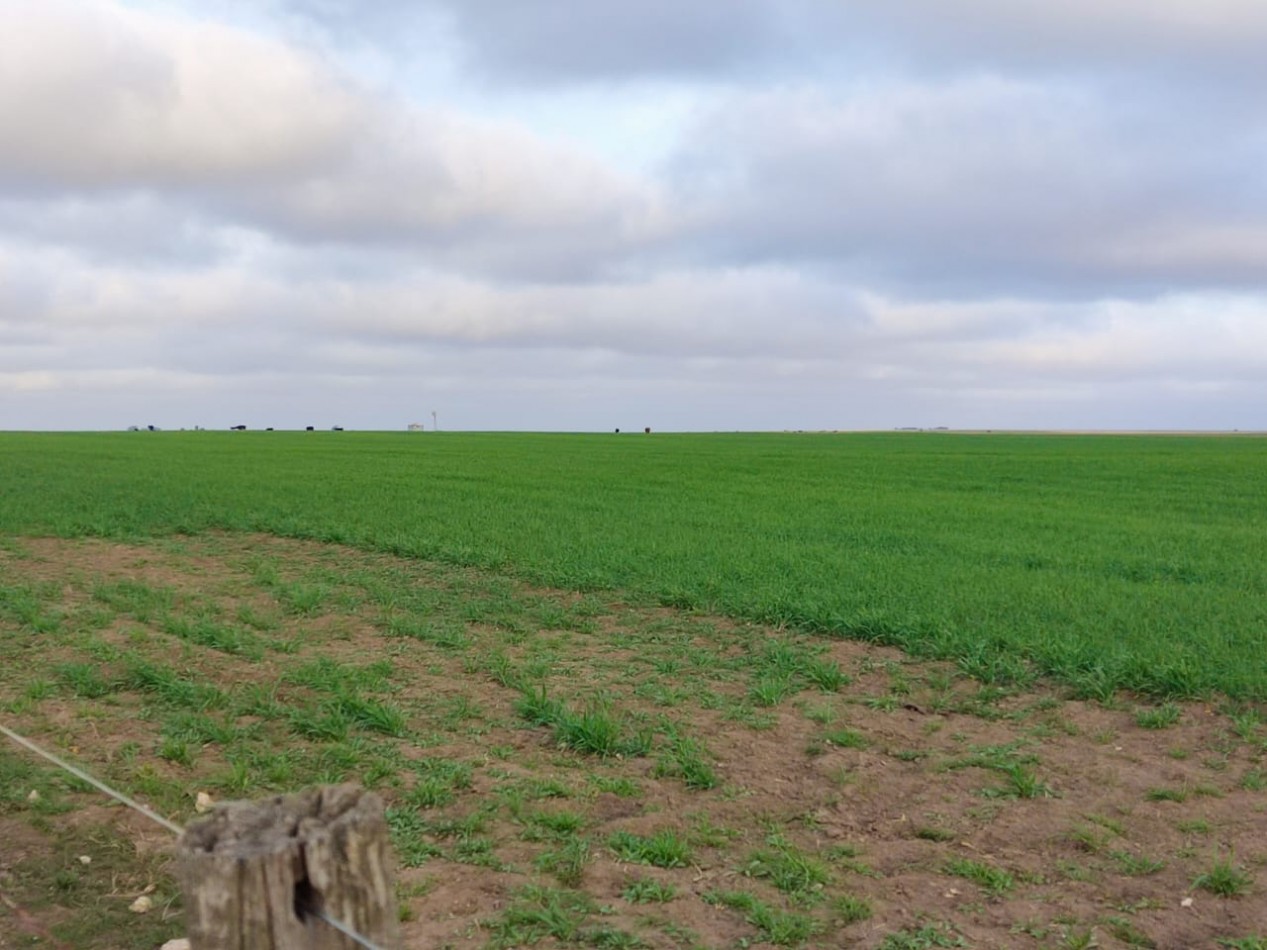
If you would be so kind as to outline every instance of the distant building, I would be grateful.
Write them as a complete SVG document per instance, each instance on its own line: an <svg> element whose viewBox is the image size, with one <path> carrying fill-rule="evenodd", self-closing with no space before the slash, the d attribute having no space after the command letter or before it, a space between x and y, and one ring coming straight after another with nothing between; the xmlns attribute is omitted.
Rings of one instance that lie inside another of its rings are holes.
<svg viewBox="0 0 1267 950"><path fill-rule="evenodd" d="M424 431L424 424L417 422L409 423L407 428L409 432L420 432Z"/></svg>

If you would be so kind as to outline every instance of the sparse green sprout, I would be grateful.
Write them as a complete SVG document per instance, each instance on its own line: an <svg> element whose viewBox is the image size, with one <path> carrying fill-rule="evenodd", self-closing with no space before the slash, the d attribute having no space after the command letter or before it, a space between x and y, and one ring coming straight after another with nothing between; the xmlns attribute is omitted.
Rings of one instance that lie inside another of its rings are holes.
<svg viewBox="0 0 1267 950"><path fill-rule="evenodd" d="M1110 836L1103 831L1089 826L1080 826L1071 830L1068 834L1069 840L1082 850L1092 854L1099 853L1107 844Z"/></svg>
<svg viewBox="0 0 1267 950"><path fill-rule="evenodd" d="M968 946L960 935L956 933L948 924L929 924L914 930L902 930L889 934L876 950L930 950L930 948L959 948Z"/></svg>
<svg viewBox="0 0 1267 950"><path fill-rule="evenodd" d="M824 887L832 878L825 864L801 852L780 836L772 836L768 847L751 854L744 872L754 877L767 879L779 890L801 903L808 903L819 898Z"/></svg>
<svg viewBox="0 0 1267 950"><path fill-rule="evenodd" d="M899 707L900 703L898 696L891 695L874 696L868 697L862 702L870 709L886 712L893 712Z"/></svg>
<svg viewBox="0 0 1267 950"><path fill-rule="evenodd" d="M392 839L393 848L402 865L409 868L420 867L433 857L438 857L443 853L441 848L426 839L428 828L421 816L416 810L408 807L391 807L386 810L385 816Z"/></svg>
<svg viewBox="0 0 1267 950"><path fill-rule="evenodd" d="M1233 897L1242 895L1248 890L1252 882L1252 878L1242 866L1235 864L1231 857L1218 859L1203 873L1194 878L1192 886L1204 890L1221 897Z"/></svg>
<svg viewBox="0 0 1267 950"><path fill-rule="evenodd" d="M523 690L524 686L521 675L507 655L499 650L490 654L484 662L484 668L492 679L500 685L507 687Z"/></svg>
<svg viewBox="0 0 1267 950"><path fill-rule="evenodd" d="M592 900L581 892L529 885L516 892L513 901L499 917L486 923L493 938L493 945L500 948L529 946L549 937L564 944L577 942L588 918L596 909Z"/></svg>
<svg viewBox="0 0 1267 950"><path fill-rule="evenodd" d="M835 714L830 706L819 706L806 709L805 714L806 718L813 722L823 725L830 723L833 719Z"/></svg>
<svg viewBox="0 0 1267 950"><path fill-rule="evenodd" d="M864 749L870 745L869 740L859 732L846 728L838 728L824 733L823 738L832 745L842 748Z"/></svg>
<svg viewBox="0 0 1267 950"><path fill-rule="evenodd" d="M273 586L273 593L287 613L299 616L311 616L317 614L331 592L323 585L315 585L300 583L290 583Z"/></svg>
<svg viewBox="0 0 1267 950"><path fill-rule="evenodd" d="M1123 851L1112 851L1109 856L1114 859L1125 874L1133 876L1144 876L1156 873L1165 867L1165 861Z"/></svg>
<svg viewBox="0 0 1267 950"><path fill-rule="evenodd" d="M193 763L193 755L188 743L184 740L170 737L162 740L158 752L159 757L175 764L190 768Z"/></svg>
<svg viewBox="0 0 1267 950"><path fill-rule="evenodd" d="M565 838L574 835L584 827L585 819L581 814L570 811L555 811L551 812L535 812L526 816L525 821L533 830L525 836L530 839L544 837Z"/></svg>
<svg viewBox="0 0 1267 950"><path fill-rule="evenodd" d="M560 884L566 887L578 887L583 879L584 866L589 856L590 844L587 838L574 836L569 838L555 850L545 852L536 859L537 868L554 875Z"/></svg>
<svg viewBox="0 0 1267 950"><path fill-rule="evenodd" d="M869 919L874 911L869 901L863 898L847 894L833 898L830 904L831 911L842 927Z"/></svg>
<svg viewBox="0 0 1267 950"><path fill-rule="evenodd" d="M805 663L802 672L806 678L823 692L834 693L851 682L850 677L844 673L839 664L835 660L816 657Z"/></svg>
<svg viewBox="0 0 1267 950"><path fill-rule="evenodd" d="M437 777L429 777L419 780L403 797L404 802L416 808L425 809L441 807L452 803L455 799L454 789L451 784Z"/></svg>
<svg viewBox="0 0 1267 950"><path fill-rule="evenodd" d="M628 736L623 735L622 723L604 706L595 704L577 714L565 709L561 711L554 723L555 738L559 745L576 751L601 757L624 756L642 756L649 752L653 743L652 733L648 730L643 730Z"/></svg>
<svg viewBox="0 0 1267 950"><path fill-rule="evenodd" d="M590 781L598 791L613 794L623 798L633 798L642 795L642 788L636 781L622 776L607 776L597 775L591 777Z"/></svg>
<svg viewBox="0 0 1267 950"><path fill-rule="evenodd" d="M352 724L368 730L392 737L403 737L407 730L407 720L402 710L392 704L351 694L343 694L330 701L329 705Z"/></svg>
<svg viewBox="0 0 1267 950"><path fill-rule="evenodd" d="M1153 730L1165 729L1176 724L1181 717L1181 709L1176 703L1167 703L1162 705L1137 711L1135 715L1135 721L1141 728Z"/></svg>
<svg viewBox="0 0 1267 950"><path fill-rule="evenodd" d="M1245 742L1254 742L1258 735L1259 730L1263 722L1263 716L1255 709L1249 709L1237 713L1232 716L1233 732Z"/></svg>
<svg viewBox="0 0 1267 950"><path fill-rule="evenodd" d="M687 867L691 862L691 853L688 841L671 829L664 829L652 835L646 836L623 831L616 832L608 838L608 845L622 860L665 868Z"/></svg>
<svg viewBox="0 0 1267 950"><path fill-rule="evenodd" d="M675 732L670 735L667 749L656 766L655 773L658 777L680 777L688 788L696 790L707 790L716 787L718 780L715 772L705 757L707 753L698 741Z"/></svg>
<svg viewBox="0 0 1267 950"><path fill-rule="evenodd" d="M1104 923L1115 938L1126 946L1151 948L1157 946L1154 941L1136 927L1133 922L1123 916L1112 916L1105 918Z"/></svg>
<svg viewBox="0 0 1267 950"><path fill-rule="evenodd" d="M784 673L776 673L761 678L754 683L749 694L755 705L772 708L797 691L791 676Z"/></svg>
<svg viewBox="0 0 1267 950"><path fill-rule="evenodd" d="M554 721L555 738L559 745L581 752L605 757L617 755L621 748L621 725L607 709L597 706L593 706L578 713L562 710Z"/></svg>
<svg viewBox="0 0 1267 950"><path fill-rule="evenodd" d="M553 725L558 719L563 709L561 701L548 697L546 686L542 683L535 686L527 685L520 687L520 696L514 701L514 711L530 724L536 726Z"/></svg>
<svg viewBox="0 0 1267 950"><path fill-rule="evenodd" d="M622 897L632 903L663 903L673 900L677 895L677 889L672 883L662 882L647 878L635 878L626 885L622 892Z"/></svg>
<svg viewBox="0 0 1267 950"><path fill-rule="evenodd" d="M1055 794L1048 785L1040 780L1032 769L1016 761L998 768L1005 778L1001 787L984 790L988 797L1027 799L1051 797Z"/></svg>
<svg viewBox="0 0 1267 950"><path fill-rule="evenodd" d="M703 899L707 902L724 906L743 912L747 922L762 931L768 941L780 946L797 946L805 942L818 931L819 926L813 918L806 915L785 912L774 909L753 895L742 891L705 892Z"/></svg>
<svg viewBox="0 0 1267 950"><path fill-rule="evenodd" d="M999 896L1011 890L1015 883L1013 875L1006 871L984 863L962 858L952 858L943 866L946 873L967 879L977 884L994 896Z"/></svg>
<svg viewBox="0 0 1267 950"><path fill-rule="evenodd" d="M57 664L54 671L63 684L76 696L87 699L96 699L111 694L117 687L104 677L98 665L79 662Z"/></svg>

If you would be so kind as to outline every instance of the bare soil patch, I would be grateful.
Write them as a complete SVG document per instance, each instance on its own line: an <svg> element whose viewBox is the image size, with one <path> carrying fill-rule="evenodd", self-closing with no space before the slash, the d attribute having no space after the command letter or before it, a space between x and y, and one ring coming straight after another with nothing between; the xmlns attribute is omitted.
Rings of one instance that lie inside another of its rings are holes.
<svg viewBox="0 0 1267 950"><path fill-rule="evenodd" d="M1214 947L1267 938L1267 733L1262 710L1218 701L1153 707L1123 695L1106 705L1073 701L1047 686L1016 691L980 684L944 664L917 663L893 650L829 640L600 595L540 590L505 577L267 536L213 536L131 544L32 538L0 553L0 585L36 606L0 614L0 704L5 722L183 822L192 819L195 794L248 798L317 782L357 780L378 789L392 809L407 948L504 946ZM75 888L100 887L105 907L121 906L129 891L63 861L86 836L109 834L144 863L164 837L8 746L0 753L0 869L0 948L43 931L82 947L148 947L180 930L171 880L154 879L172 919L140 930L125 914L92 922L77 909ZM523 704L530 697L603 720L615 730L608 754L589 753L558 717L533 726ZM626 847L660 837L683 847L678 861ZM146 886L148 865L128 885Z"/></svg>

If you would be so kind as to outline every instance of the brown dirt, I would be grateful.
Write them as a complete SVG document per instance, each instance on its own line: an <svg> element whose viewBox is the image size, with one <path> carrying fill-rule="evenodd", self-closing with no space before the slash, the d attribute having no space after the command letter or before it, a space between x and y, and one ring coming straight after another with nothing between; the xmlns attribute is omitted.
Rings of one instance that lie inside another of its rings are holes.
<svg viewBox="0 0 1267 950"><path fill-rule="evenodd" d="M203 746L188 767L155 756L156 709L128 690L94 701L59 690L31 707L15 702L32 678L54 679L55 664L84 658L82 637L175 660L179 669L228 691L250 683L275 687L278 701L300 702L307 694L285 674L319 655L357 666L387 658L394 670L389 698L408 714L409 736L394 743L403 763L440 759L472 764L472 784L450 804L421 812L432 823L424 837L444 854L399 872L407 948L476 947L490 942L525 884L560 886L534 863L556 844L531 837L524 813L564 809L581 813L592 850L579 887L600 909L585 924L628 930L652 947L769 945L743 914L704 899L715 892L746 890L776 908L812 915L819 929L809 945L878 948L892 935L937 926L972 947L1061 947L1089 934L1093 946L1218 947L1219 941L1267 936L1267 794L1262 788L1267 729L1236 728L1221 702L1183 704L1176 725L1148 730L1135 721L1141 704L1126 696L1107 706L1069 700L1048 686L1011 694L985 690L944 664L915 663L895 651L849 642L825 642L765 628L606 598L535 589L511 580L334 547L264 537L211 536L145 544L22 538L25 557L0 551L0 581L55 585L69 632L36 645L30 632L0 621L0 637L18 645L0 682L0 708L9 701L16 727L126 785L143 766L155 784L176 790L187 821L195 792L222 780L229 763L214 742ZM526 728L513 709L517 693L489 676L486 662L496 650L518 668L547 657L542 683L575 708L597 695L651 724L666 715L707 749L721 785L701 792L657 773L658 756L599 760L556 747L547 728ZM327 583L336 591L358 572L388 579L400 592L438 591L455 603L479 604L487 583L517 604L591 608L588 627L523 629L491 612L464 620L468 649L385 635L382 607L365 597L329 598L313 613L293 616L253 579L251 565L262 559L277 567L283 580ZM250 659L190 645L121 613L97 628L77 628L74 619L94 606L93 585L123 578L172 589L181 608L212 605L228 618L244 605L277 618L278 627L261 636L300 643L299 652ZM822 647L853 679L836 695L805 690L771 708L745 706L752 674L741 664L772 640ZM754 872L753 857L773 835L830 869L824 900L791 901ZM624 863L605 844L615 831L649 834L668 828L693 841L692 866L668 870ZM11 873L46 843L19 806L0 803L0 875ZM494 867L471 862L437 823L479 815ZM1223 898L1193 884L1214 862L1227 859L1253 878L1243 895ZM635 877L673 883L680 896L665 904L631 904L620 895ZM505 802L508 787L528 780L561 782L569 797L527 799L518 815ZM996 893L947 870L958 859L1008 872L1012 884ZM61 918L0 906L0 932L34 934ZM1007 797L1001 763L1020 767L1041 784L1036 798ZM263 728L262 748L308 747L277 722L241 717ZM830 900L846 894L869 902L870 919L840 925ZM380 784L389 804L401 802L418 779L404 771ZM146 850L162 835L130 815L121 830ZM860 748L831 743L828 736L844 727L861 736ZM635 797L600 790L620 778L638 783ZM98 805L86 823L121 820L119 810ZM656 686L679 689L679 696L656 699ZM76 792L80 808L93 808L94 796Z"/></svg>

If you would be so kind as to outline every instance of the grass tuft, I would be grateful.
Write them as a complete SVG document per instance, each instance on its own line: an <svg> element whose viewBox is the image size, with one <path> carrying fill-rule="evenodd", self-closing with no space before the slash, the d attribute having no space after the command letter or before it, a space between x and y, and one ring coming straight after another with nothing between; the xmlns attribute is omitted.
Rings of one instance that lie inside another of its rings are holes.
<svg viewBox="0 0 1267 950"><path fill-rule="evenodd" d="M830 882L831 876L826 864L801 852L780 836L774 835L768 841L769 847L754 852L749 858L744 871L750 876L767 879L778 889L799 903L810 903L821 899L823 888Z"/></svg>
<svg viewBox="0 0 1267 950"><path fill-rule="evenodd" d="M645 836L623 831L614 832L608 839L608 845L622 860L665 868L688 867L692 858L689 843L676 832L670 829L665 829L649 836Z"/></svg>
<svg viewBox="0 0 1267 950"><path fill-rule="evenodd" d="M1142 728L1152 730L1159 730L1168 728L1178 723L1182 715L1180 707L1173 703L1167 703L1162 705L1150 708L1138 710L1135 715L1136 724Z"/></svg>
<svg viewBox="0 0 1267 950"><path fill-rule="evenodd" d="M1248 891L1253 879L1242 866L1236 865L1229 857L1215 860L1206 871L1194 878L1192 886L1222 897L1237 897Z"/></svg>
<svg viewBox="0 0 1267 950"><path fill-rule="evenodd" d="M622 897L631 903L665 903L674 899L677 895L677 889L673 884L646 878L636 878L629 881L622 891Z"/></svg>
<svg viewBox="0 0 1267 950"><path fill-rule="evenodd" d="M1015 882L1013 875L1005 870L983 863L963 858L952 858L943 866L946 873L969 880L977 884L994 896L1000 896L1011 890Z"/></svg>
<svg viewBox="0 0 1267 950"><path fill-rule="evenodd" d="M743 891L706 892L702 898L707 902L717 904L743 912L748 923L758 928L769 942L779 946L798 946L804 943L820 929L818 923L808 915L777 910L753 895Z"/></svg>
<svg viewBox="0 0 1267 950"><path fill-rule="evenodd" d="M657 764L655 774L659 777L669 776L681 778L687 787L694 790L708 790L716 787L718 783L716 773L705 757L706 753L700 742L675 732L670 735L667 748Z"/></svg>

